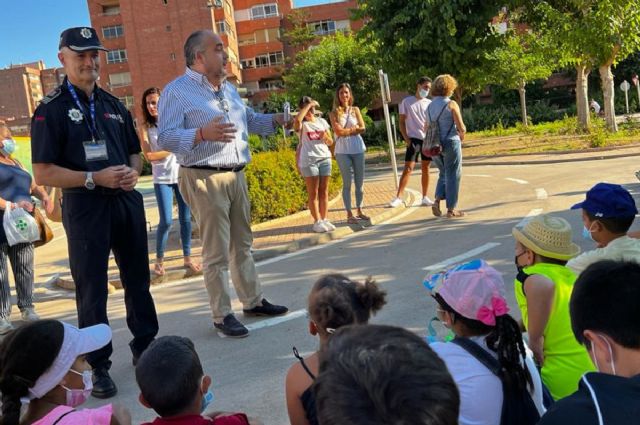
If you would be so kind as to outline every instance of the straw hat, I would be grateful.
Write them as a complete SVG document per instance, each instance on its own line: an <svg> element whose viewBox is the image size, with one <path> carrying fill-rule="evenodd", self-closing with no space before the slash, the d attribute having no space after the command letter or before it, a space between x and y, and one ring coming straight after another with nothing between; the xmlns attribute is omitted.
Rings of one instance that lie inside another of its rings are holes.
<svg viewBox="0 0 640 425"><path fill-rule="evenodd" d="M546 257L561 260L568 260L574 257L580 253L580 247L576 244L572 242L572 230L570 224L563 218L546 215L541 215L533 218L526 223L523 228L514 227L512 233L515 239L526 247L538 254Z"/></svg>

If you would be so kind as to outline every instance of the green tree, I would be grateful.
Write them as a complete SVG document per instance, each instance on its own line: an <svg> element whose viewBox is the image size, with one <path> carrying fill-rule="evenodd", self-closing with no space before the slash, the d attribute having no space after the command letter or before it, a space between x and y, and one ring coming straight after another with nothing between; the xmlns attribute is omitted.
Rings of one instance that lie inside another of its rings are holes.
<svg viewBox="0 0 640 425"><path fill-rule="evenodd" d="M530 30L519 30L511 26L502 36L503 45L486 55L490 61L492 71L488 76L488 82L519 91L520 102L523 125L528 126L526 100L526 86L528 82L549 77L554 70L554 65L557 61L557 53L546 43L544 38Z"/></svg>
<svg viewBox="0 0 640 425"><path fill-rule="evenodd" d="M315 40L316 35L306 23L309 19L308 13L301 9L294 9L288 14L286 18L289 22L290 28L284 31L283 38L287 43L295 49L306 48Z"/></svg>
<svg viewBox="0 0 640 425"><path fill-rule="evenodd" d="M361 32L363 37L377 42L379 55L384 59L384 65L393 80L406 86L414 87L415 81L420 75L449 73L456 77L460 85L455 97L460 102L463 92L470 94L477 92L483 88L487 79L489 61L485 54L495 49L500 43L490 24L498 14L504 1L491 0L358 0L359 9L355 13L356 18L366 19L366 24Z"/></svg>
<svg viewBox="0 0 640 425"><path fill-rule="evenodd" d="M362 107L367 107L379 92L379 85L377 71L379 66L377 53L374 45L361 42L351 34L337 33L333 36L326 36L315 48L303 51L297 54L293 66L284 76L287 92L297 99L305 95L310 96L318 101L324 110L330 110L336 88L340 84L346 82L351 85L356 104Z"/></svg>
<svg viewBox="0 0 640 425"><path fill-rule="evenodd" d="M616 131L614 104L614 86L611 67L640 48L640 0L528 0L513 2L524 7L526 11L524 16L527 23L553 40L558 49L566 54L561 64L574 65L577 74L576 83L576 100L579 126L586 131L590 125L590 118L588 102L588 75L595 66L599 68L604 96L605 112L608 128L612 131Z"/></svg>

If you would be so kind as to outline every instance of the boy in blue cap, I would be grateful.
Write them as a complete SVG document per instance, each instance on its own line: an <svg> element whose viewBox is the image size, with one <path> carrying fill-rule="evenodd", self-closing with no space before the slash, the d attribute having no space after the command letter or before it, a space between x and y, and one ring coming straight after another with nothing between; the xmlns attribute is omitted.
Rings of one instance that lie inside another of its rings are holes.
<svg viewBox="0 0 640 425"><path fill-rule="evenodd" d="M591 264L601 260L636 261L640 260L640 239L630 237L627 233L633 222L638 211L634 200L630 193L620 185L607 183L598 183L587 192L585 200L571 207L571 209L582 208L583 237L596 243L598 247L594 250L585 252L569 261L566 266L572 270L577 276Z"/></svg>

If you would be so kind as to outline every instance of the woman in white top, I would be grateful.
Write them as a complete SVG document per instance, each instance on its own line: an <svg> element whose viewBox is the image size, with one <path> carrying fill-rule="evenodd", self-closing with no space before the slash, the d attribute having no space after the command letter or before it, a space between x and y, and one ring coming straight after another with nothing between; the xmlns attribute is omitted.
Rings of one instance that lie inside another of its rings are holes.
<svg viewBox="0 0 640 425"><path fill-rule="evenodd" d="M331 154L329 147L333 142L329 124L322 118L314 116L319 103L305 95L300 101L298 107L299 111L294 121L294 128L300 138L296 154L298 168L304 177L308 194L308 207L314 220L313 231L319 233L333 231L336 227L327 219L328 207L328 189L331 172Z"/></svg>
<svg viewBox="0 0 640 425"><path fill-rule="evenodd" d="M531 353L524 344L518 324L508 313L509 309L505 296L504 284L500 273L482 260L475 260L426 278L424 283L437 303L437 318L456 335L452 342L436 342L429 345L442 358L458 387L460 395L459 425L500 425L505 406L511 409L506 418L523 425L536 423L544 412L541 380ZM526 408L513 400L518 397L527 403ZM484 363L493 365L494 372ZM495 370L499 370L502 379L497 376ZM511 402L503 407L504 400Z"/></svg>
<svg viewBox="0 0 640 425"><path fill-rule="evenodd" d="M333 104L333 110L330 116L332 127L336 135L335 155L341 172L343 183L342 196L347 216L347 222L351 224L357 224L359 220L366 220L370 219L362 211L365 156L366 147L361 135L365 130L365 125L358 107L353 106L353 98L351 88L348 83L343 83L337 88ZM353 215L351 207L351 195L352 169L355 188L357 215Z"/></svg>
<svg viewBox="0 0 640 425"><path fill-rule="evenodd" d="M191 212L189 207L185 202L178 189L178 179L179 165L174 154L160 149L157 143L158 135L157 123L158 115L157 107L161 90L153 86L144 92L142 98L142 108L144 119L139 131L141 147L146 159L151 163L155 193L160 217L156 235L156 261L154 271L156 275L161 276L165 274L163 261L166 246L172 222L173 202L174 193L177 201L184 263L184 267L195 273L201 271L201 265L191 260Z"/></svg>

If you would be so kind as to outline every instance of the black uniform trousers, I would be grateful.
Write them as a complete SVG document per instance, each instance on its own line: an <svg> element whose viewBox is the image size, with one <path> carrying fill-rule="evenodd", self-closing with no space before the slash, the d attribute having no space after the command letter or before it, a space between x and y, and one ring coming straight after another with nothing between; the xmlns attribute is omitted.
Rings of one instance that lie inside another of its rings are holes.
<svg viewBox="0 0 640 425"><path fill-rule="evenodd" d="M68 240L71 273L75 283L79 328L102 323L108 324L107 309L108 287L108 258L111 250L119 268L124 294L127 324L134 338L129 345L134 356L139 356L153 340L158 331L158 322L154 303L149 291L150 283L146 222L142 195L135 190L128 192L98 187L92 191L84 189L68 189L63 191L63 222ZM114 349L110 344L89 354L87 360L93 368L109 368L111 364L110 357Z"/></svg>

